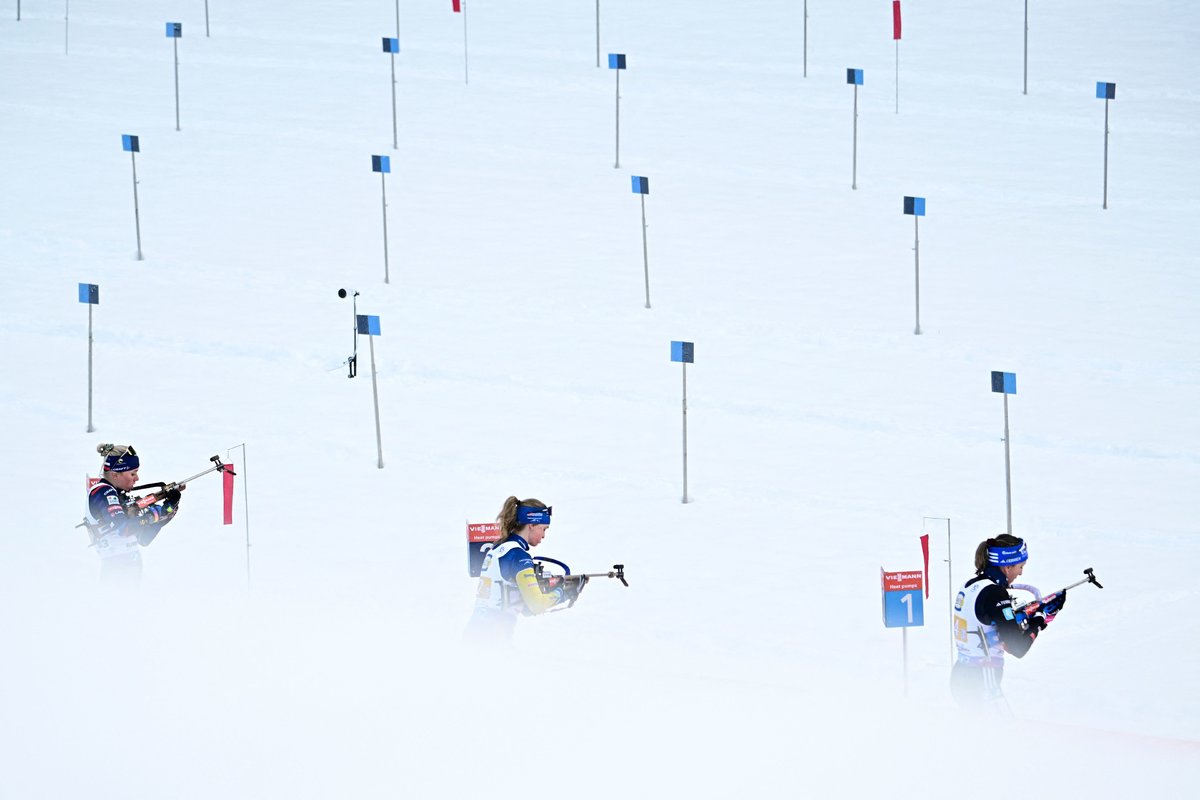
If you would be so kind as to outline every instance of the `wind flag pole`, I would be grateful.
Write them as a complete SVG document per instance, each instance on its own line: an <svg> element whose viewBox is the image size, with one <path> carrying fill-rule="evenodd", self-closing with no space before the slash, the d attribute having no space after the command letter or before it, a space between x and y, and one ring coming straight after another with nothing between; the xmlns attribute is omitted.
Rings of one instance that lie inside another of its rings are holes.
<svg viewBox="0 0 1200 800"><path fill-rule="evenodd" d="M369 340L375 421L378 456L377 468L382 469L384 465L382 451L380 421L377 384L377 373L375 361L373 343L374 337L381 335L379 316L357 315L357 334L367 335Z"/></svg>
<svg viewBox="0 0 1200 800"><path fill-rule="evenodd" d="M1015 374L997 371L993 371L991 374L992 388L993 393L1002 393L1004 397L1004 432L1005 454L1006 497L1007 519L1007 533L1012 534L1011 482L1010 463L1010 447L1008 401L1008 395L1016 393Z"/></svg>
<svg viewBox="0 0 1200 800"><path fill-rule="evenodd" d="M640 176L632 176L632 192L640 195L641 205L642 230L644 265L645 278L646 300L645 308L651 308L650 297L650 289L648 267L647 226L645 212L645 196L649 194L648 183L648 178Z"/></svg>
<svg viewBox="0 0 1200 800"><path fill-rule="evenodd" d="M241 474L243 478L244 507L246 546L246 564L247 586L250 587L251 580L250 551L251 546L248 507L248 479L245 442L227 449L227 460L232 449L242 448L242 469ZM229 515L231 498L227 495L226 504L226 524L231 524ZM226 472L226 477L230 473Z"/></svg>
<svg viewBox="0 0 1200 800"><path fill-rule="evenodd" d="M857 133L858 105L857 101L858 93L858 87L863 84L863 69L847 68L847 83L854 86L853 138L852 185L852 189L857 190L856 180L857 162Z"/></svg>
<svg viewBox="0 0 1200 800"><path fill-rule="evenodd" d="M895 43L895 82L896 88L895 111L898 115L899 101L898 103L899 90L899 61L898 57L902 26L901 19L901 7L900 0L893 0L893 36Z"/></svg>
<svg viewBox="0 0 1200 800"><path fill-rule="evenodd" d="M169 22L166 25L166 37L173 39L174 58L175 96L176 126L176 130L180 131L179 90L179 71L178 48L178 40L182 35L182 24Z"/></svg>
<svg viewBox="0 0 1200 800"><path fill-rule="evenodd" d="M16 21L21 21L21 0L17 0L17 14Z"/></svg>
<svg viewBox="0 0 1200 800"><path fill-rule="evenodd" d="M387 229L387 212L385 175L390 172L390 157L381 155L372 155L372 170L381 174L382 205L383 215L383 239L385 270L385 283L390 283L389 272L389 263Z"/></svg>
<svg viewBox="0 0 1200 800"><path fill-rule="evenodd" d="M92 414L93 408L92 395L93 383L93 324L92 305L99 305L99 286L94 284L78 283L78 301L88 305L88 415L87 432L91 433L95 431Z"/></svg>
<svg viewBox="0 0 1200 800"><path fill-rule="evenodd" d="M616 75L616 113L615 117L616 131L616 154L614 168L620 168L619 158L620 108L620 98L619 79L621 71L626 69L626 54L614 54L608 56L610 69L615 71Z"/></svg>
<svg viewBox="0 0 1200 800"><path fill-rule="evenodd" d="M600 0L596 0L595 6L596 10L596 67L600 69L601 63L601 59L600 55L601 51L600 44Z"/></svg>
<svg viewBox="0 0 1200 800"><path fill-rule="evenodd" d="M915 286L916 310L914 335L921 335L920 318L920 292L919 269L919 218L925 215L925 197L904 196L903 214L914 216L914 244L915 268Z"/></svg>
<svg viewBox="0 0 1200 800"><path fill-rule="evenodd" d="M205 0L205 22L206 38L210 38L209 11L208 0Z"/></svg>
<svg viewBox="0 0 1200 800"><path fill-rule="evenodd" d="M393 128L393 149L398 149L397 107L396 94L395 59L395 54L400 52L400 48L398 38L392 37L382 37L382 44L383 52L390 54L391 68L391 85Z"/></svg>
<svg viewBox="0 0 1200 800"><path fill-rule="evenodd" d="M64 32L64 54L69 54L69 0L65 0Z"/></svg>
<svg viewBox="0 0 1200 800"><path fill-rule="evenodd" d="M809 16L807 10L807 0L804 0L803 15L803 77L807 78L807 40L808 20Z"/></svg>
<svg viewBox="0 0 1200 800"><path fill-rule="evenodd" d="M1109 101L1115 99L1116 83L1096 82L1096 98L1105 100L1104 148L1104 183L1102 208L1107 210L1108 157L1109 130Z"/></svg>
<svg viewBox="0 0 1200 800"><path fill-rule="evenodd" d="M683 383L682 396L683 444L683 488L682 503L688 503L687 479L687 411L686 388L686 363L694 363L694 342L671 341L671 361L682 363L682 379Z"/></svg>
<svg viewBox="0 0 1200 800"><path fill-rule="evenodd" d="M131 153L131 158L133 177L133 188L135 211L135 228L137 240L137 260L143 260L140 235L140 216L137 191L136 162L136 153L140 151L139 137L135 135L122 135L122 142L123 150Z"/></svg>
<svg viewBox="0 0 1200 800"><path fill-rule="evenodd" d="M1024 0L1024 39L1023 62L1023 94L1027 96L1028 56L1028 33L1029 29L1028 18L1028 0Z"/></svg>
<svg viewBox="0 0 1200 800"><path fill-rule="evenodd" d="M464 83L469 84L468 46L467 27L466 0L452 0L452 11L455 13L461 13L463 20L464 44Z"/></svg>
<svg viewBox="0 0 1200 800"><path fill-rule="evenodd" d="M930 517L923 517L923 532L927 521L932 520L945 521L947 532L947 554L948 574L946 608L950 619L950 624L947 629L950 634L950 646L952 658L952 664L956 659L957 652L953 634L953 619L952 598L953 588L952 565L951 534L951 522L950 518Z"/></svg>

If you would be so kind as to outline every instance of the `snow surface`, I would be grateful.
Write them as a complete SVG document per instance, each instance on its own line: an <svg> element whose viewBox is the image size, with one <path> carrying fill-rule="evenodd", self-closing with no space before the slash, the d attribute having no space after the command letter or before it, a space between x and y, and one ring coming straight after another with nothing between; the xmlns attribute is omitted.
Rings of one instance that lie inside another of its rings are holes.
<svg viewBox="0 0 1200 800"><path fill-rule="evenodd" d="M10 362L0 386L6 429L9 534L0 545L0 797L505 797L548 792L569 797L953 796L985 790L1183 798L1200 773L1200 634L1194 566L1200 556L1200 324L1200 225L1200 11L1194 3L1031 3L1029 96L1021 95L1021 4L905 2L897 115L889 2L810 0L808 78L801 77L802 3L602 0L602 52L623 52L620 169L613 169L613 72L596 68L593 2L469 2L470 85L463 82L462 21L446 0L400 3L399 148L392 150L388 60L379 39L396 33L391 2L210 2L212 38L205 38L203 3L75 1L64 55L63 5L29 0L0 21L0 335ZM1106 589L1081 588L1026 660L1010 662L1005 682L1015 721L989 724L958 717L948 694L948 554L961 584L977 542L1005 529L1002 399L989 390L992 369L1017 373L1011 416L1013 524L1033 553L1023 579L1049 592L1093 567ZM624 561L632 587L596 581L570 612L522 621L511 657L482 656L459 645L475 584L465 576L463 523L489 521L509 493L553 502L556 522L541 550L588 572ZM147 551L139 593L103 592L78 519L97 442L135 443L150 481L194 474L215 454L234 458L249 491L250 589L242 486L234 526L220 526L220 481L209 475L188 488L180 516ZM921 531L933 542L925 626L909 634L906 696L900 633L881 624L878 569L919 569ZM385 468L377 470L367 340L360 340L360 377L345 379L351 309L338 287L359 289L359 312L382 318L376 348ZM695 341L697 362L688 371L690 504L681 503L680 367L668 360L670 340ZM76 302L76 283L97 283L94 434L86 426L86 309ZM902 195L928 198L921 230L921 336L914 336L912 219L901 214ZM639 209L628 176L646 175L652 310L644 309ZM1109 210L1101 210L1103 117L1094 82L1112 81ZM141 136L137 165L145 261L136 261L130 170L121 134ZM393 157L387 183L391 285L383 285L380 184L369 155ZM866 70L859 96L858 191L851 191L851 66ZM181 127L175 132L170 21L180 21Z"/></svg>

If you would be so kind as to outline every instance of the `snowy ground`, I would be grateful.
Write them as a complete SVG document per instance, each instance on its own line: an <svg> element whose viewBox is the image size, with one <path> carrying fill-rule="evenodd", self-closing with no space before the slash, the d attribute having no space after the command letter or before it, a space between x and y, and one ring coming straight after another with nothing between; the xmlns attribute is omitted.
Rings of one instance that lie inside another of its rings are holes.
<svg viewBox="0 0 1200 800"><path fill-rule="evenodd" d="M521 758L537 788L583 796L727 796L769 789L787 796L956 796L986 762L964 741L982 731L955 715L946 687L950 654L944 522L951 518L954 583L965 581L975 544L1005 527L1001 396L989 392L991 370L1016 372L1019 393L1011 399L1013 525L1033 552L1024 578L1048 592L1093 567L1106 590L1081 589L1027 659L1010 664L1005 685L1016 719L994 733L1041 792L1168 796L1200 770L1200 627L1192 568L1200 556L1200 325L1196 321L1200 158L1200 12L1189 2L1031 4L1029 96L1021 95L1021 6L905 2L897 115L889 2L810 0L808 78L801 77L802 3L602 0L602 52L623 52L620 169L613 169L613 72L596 68L593 3L469 1L470 85L463 84L462 20L446 2L402 2L397 84L399 147L393 151L388 61L379 38L396 33L389 2L210 3L212 38L204 38L203 4L72 2L67 55L61 6L29 0L0 19L0 261L9 285L0 304L0 338L12 360L0 387L8 438L11 532L0 544L1 797L300 797L517 795L496 755ZM512 661L463 653L457 641L473 600L463 556L463 522L489 521L509 493L553 502L556 523L541 550L588 571L624 561L632 588L594 583L571 612L523 622ZM252 561L247 592L246 505L222 528L217 479L190 486L180 517L148 551L137 595L103 593L82 531L82 486L101 440L136 444L148 479L180 479L245 442ZM933 543L926 627L910 630L906 697L899 632L880 623L878 569L919 569L922 526ZM336 289L358 288L360 311L382 318L376 346L385 469L377 463L365 337L359 378L345 379L351 309ZM671 339L697 343L688 377L690 497L681 504L680 369L668 359ZM76 302L76 283L98 283L94 433L86 433L86 308ZM900 213L904 194L928 198L921 229L921 336L914 336L912 220ZM639 212L628 176L646 175L652 309L645 310ZM137 134L144 261L136 261L130 168L120 135ZM393 157L387 184L391 285L384 285L379 181L369 155ZM1108 211L1101 210L1104 109L1094 83L1113 81ZM858 191L851 191L851 66L866 70L859 96ZM180 21L181 132L175 129L170 21Z"/></svg>

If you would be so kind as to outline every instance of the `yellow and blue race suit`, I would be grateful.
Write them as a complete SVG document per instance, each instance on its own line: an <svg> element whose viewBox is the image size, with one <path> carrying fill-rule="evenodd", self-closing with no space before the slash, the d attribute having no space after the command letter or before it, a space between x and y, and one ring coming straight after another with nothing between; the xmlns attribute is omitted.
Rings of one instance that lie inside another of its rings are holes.
<svg viewBox="0 0 1200 800"><path fill-rule="evenodd" d="M489 638L510 636L518 616L529 616L544 613L565 600L562 587L556 587L548 591L543 591L537 580L534 562L529 553L529 545L521 536L513 534L488 551L482 564L476 597L475 610L468 628L468 635L472 637Z"/></svg>

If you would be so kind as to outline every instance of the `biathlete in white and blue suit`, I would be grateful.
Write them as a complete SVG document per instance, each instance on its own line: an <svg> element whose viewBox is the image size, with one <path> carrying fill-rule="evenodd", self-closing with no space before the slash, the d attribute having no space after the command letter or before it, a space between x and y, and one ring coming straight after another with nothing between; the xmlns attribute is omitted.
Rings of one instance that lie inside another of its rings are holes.
<svg viewBox="0 0 1200 800"><path fill-rule="evenodd" d="M1016 613L1008 588L1021 574L1029 557L1024 540L1009 534L1003 534L979 544L975 556L976 576L967 582L957 595L954 605L953 630L958 659L952 668L951 687L953 696L960 705L976 710L1007 713L1007 705L1000 687L1006 652L1021 659L1029 651L1038 635L1065 604L1065 590L1031 616Z"/></svg>
<svg viewBox="0 0 1200 800"><path fill-rule="evenodd" d="M537 499L520 500L511 495L505 502L497 519L504 537L487 551L482 564L476 596L475 609L465 632L465 638L477 642L507 643L511 638L518 617L541 614L573 598L568 595L568 587L550 584L544 587L539 583L530 549L542 543L550 526L552 509Z"/></svg>

